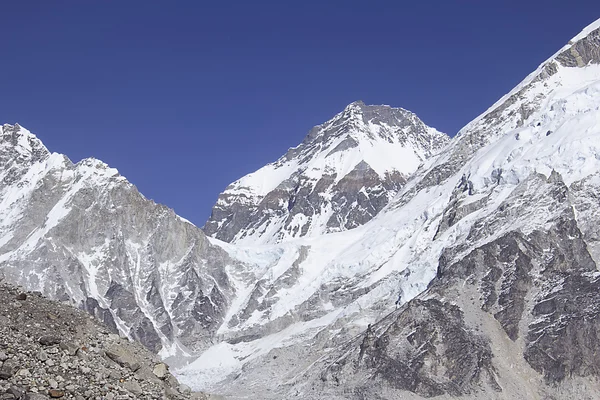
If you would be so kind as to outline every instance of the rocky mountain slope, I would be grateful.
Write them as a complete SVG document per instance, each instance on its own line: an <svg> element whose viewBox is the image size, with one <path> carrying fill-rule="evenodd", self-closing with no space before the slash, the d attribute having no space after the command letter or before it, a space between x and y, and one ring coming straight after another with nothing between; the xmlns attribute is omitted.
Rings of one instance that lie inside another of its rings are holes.
<svg viewBox="0 0 600 400"><path fill-rule="evenodd" d="M600 20L587 28L481 116L461 130L444 152L420 169L389 205L368 223L351 231L288 243L304 246L305 254L298 257L299 267L282 275L276 288L268 279L262 282L253 316L266 309L272 318L283 298L298 315L295 323L275 333L255 330L256 336L222 342L179 373L187 382L211 377L203 363L231 373L226 380L207 385L236 398L251 395L267 398L417 398L437 396L444 398L597 398L600 361L597 355L600 304L598 300L598 196L600 185ZM313 294L297 301L298 289L290 299L290 280ZM215 358L216 351L229 356L227 362ZM321 262L310 260L315 253Z"/></svg>
<svg viewBox="0 0 600 400"><path fill-rule="evenodd" d="M209 220L203 228L207 234L223 241L244 244L274 244L288 239L308 236L313 237L354 228L371 220L397 193L420 164L441 150L450 138L426 125L414 114L404 109L385 106L371 106L359 101L351 104L329 121L312 129L300 145L291 149L280 159L234 182L220 195Z"/></svg>
<svg viewBox="0 0 600 400"><path fill-rule="evenodd" d="M190 399L207 400L215 397L200 393L193 393L184 385L180 385L164 364L153 354L139 344L120 337L88 314L67 305L45 299L38 293L25 292L0 280L0 399L40 400L53 398L72 399Z"/></svg>
<svg viewBox="0 0 600 400"><path fill-rule="evenodd" d="M35 136L20 126L4 125L0 130L0 276L31 290L37 290L54 299L68 300L74 305L88 311L113 328L166 357L202 349L218 328L234 291L223 267L238 265L223 250L211 244L200 230L165 207L145 198L118 171L95 159L85 159L75 165L63 155L49 152Z"/></svg>

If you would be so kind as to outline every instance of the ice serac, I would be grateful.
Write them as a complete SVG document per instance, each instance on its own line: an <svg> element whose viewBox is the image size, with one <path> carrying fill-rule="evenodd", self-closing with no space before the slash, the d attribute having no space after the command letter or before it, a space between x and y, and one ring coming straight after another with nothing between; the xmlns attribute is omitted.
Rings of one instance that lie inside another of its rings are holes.
<svg viewBox="0 0 600 400"><path fill-rule="evenodd" d="M493 106L460 131L441 154L427 161L374 218L353 230L284 242L280 247L282 256L261 270L260 279L239 292L247 300L234 302L220 330L225 338L180 372L182 379L237 397L324 399L419 398L427 397L481 399L531 398L594 399L599 391L600 273L600 229L600 21L594 22ZM240 254L242 249L230 247L227 251Z"/></svg>
<svg viewBox="0 0 600 400"><path fill-rule="evenodd" d="M0 273L9 281L33 290L38 290L52 298L64 300L86 310L129 337L138 340L150 349L166 356L200 350L208 343L221 322L235 292L225 272L225 267L238 265L223 250L211 244L201 230L177 216L172 210L145 198L118 171L95 159L86 159L74 165L66 156L49 152L35 136L19 125L5 125L0 128Z"/></svg>
<svg viewBox="0 0 600 400"><path fill-rule="evenodd" d="M331 120L312 129L300 145L291 149L280 159L234 182L220 195L209 220L203 228L207 234L224 241L245 244L278 243L292 238L309 237L351 229L370 221L404 185L421 163L440 151L450 138L425 124L415 114L400 108L367 105L359 101L349 105Z"/></svg>

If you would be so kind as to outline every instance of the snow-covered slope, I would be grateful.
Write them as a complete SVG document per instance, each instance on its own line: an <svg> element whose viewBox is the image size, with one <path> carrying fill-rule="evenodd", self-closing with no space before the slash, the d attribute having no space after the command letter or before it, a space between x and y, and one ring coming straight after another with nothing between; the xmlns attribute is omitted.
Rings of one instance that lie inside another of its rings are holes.
<svg viewBox="0 0 600 400"><path fill-rule="evenodd" d="M182 379L199 388L208 387L236 397L285 398L388 398L444 395L477 398L594 398L597 391L600 311L598 279L600 202L600 21L591 25L481 116L463 128L442 154L427 162L380 213L363 225L348 231L287 241L278 247L250 248L224 247L233 255L265 260L252 280L235 282L239 294L219 331L224 340L207 351L195 362L180 371Z"/></svg>
<svg viewBox="0 0 600 400"><path fill-rule="evenodd" d="M354 228L367 222L385 206L422 162L439 152L450 138L427 126L414 114L403 109L386 106L368 106L361 102L354 102L329 121L312 129L302 143L274 163L269 164L231 184L220 196L204 229L207 234L222 240L246 245L276 243L298 237L313 237Z"/></svg>

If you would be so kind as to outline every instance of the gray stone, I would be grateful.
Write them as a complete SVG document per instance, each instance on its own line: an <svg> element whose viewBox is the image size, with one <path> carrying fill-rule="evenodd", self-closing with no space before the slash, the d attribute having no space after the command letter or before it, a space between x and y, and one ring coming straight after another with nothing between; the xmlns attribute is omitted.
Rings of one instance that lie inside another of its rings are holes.
<svg viewBox="0 0 600 400"><path fill-rule="evenodd" d="M49 346L56 345L60 343L61 343L62 338L60 336L54 335L44 335L39 338L39 343L45 346Z"/></svg>
<svg viewBox="0 0 600 400"><path fill-rule="evenodd" d="M91 368L90 368L86 366L81 366L80 369L81 373L85 374L89 374L91 372Z"/></svg>
<svg viewBox="0 0 600 400"><path fill-rule="evenodd" d="M47 360L48 360L48 356L46 352L43 350L41 350L38 354L37 356L38 360L42 361L43 362Z"/></svg>
<svg viewBox="0 0 600 400"><path fill-rule="evenodd" d="M2 366L0 369L0 379L8 379L15 375L20 368L20 366L18 362L14 359L7 359L7 360L3 362Z"/></svg>
<svg viewBox="0 0 600 400"><path fill-rule="evenodd" d="M24 391L25 392L23 388L13 385L7 390L7 393L12 394L15 398L19 399L20 398L24 395Z"/></svg>
<svg viewBox="0 0 600 400"><path fill-rule="evenodd" d="M25 393L23 400L47 400L48 398L48 396L42 394L36 393L27 393L26 395Z"/></svg>
<svg viewBox="0 0 600 400"><path fill-rule="evenodd" d="M184 384L180 384L178 387L179 392L186 394L190 394L191 392L192 391L190 387Z"/></svg>
<svg viewBox="0 0 600 400"><path fill-rule="evenodd" d="M71 356L75 356L79 350L80 348L79 344L76 343L72 341L65 341L61 342L59 347L67 353L67 354Z"/></svg>
<svg viewBox="0 0 600 400"><path fill-rule="evenodd" d="M139 384L135 381L127 381L121 384L124 389L131 393L135 395L139 395L143 393L142 389Z"/></svg>
<svg viewBox="0 0 600 400"><path fill-rule="evenodd" d="M164 379L168 373L168 368L165 363L160 363L156 365L155 365L153 369L153 371L154 375L160 379Z"/></svg>
<svg viewBox="0 0 600 400"><path fill-rule="evenodd" d="M118 345L112 345L104 351L107 357L119 365L130 369L135 372L139 368L139 364L134 354L129 351L123 347Z"/></svg>

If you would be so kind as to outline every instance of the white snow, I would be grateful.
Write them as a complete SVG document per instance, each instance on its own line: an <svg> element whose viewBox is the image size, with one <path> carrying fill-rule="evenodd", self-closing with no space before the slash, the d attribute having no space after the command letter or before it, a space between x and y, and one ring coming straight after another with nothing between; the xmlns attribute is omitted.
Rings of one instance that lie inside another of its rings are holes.
<svg viewBox="0 0 600 400"><path fill-rule="evenodd" d="M275 189L278 185L290 176L294 172L298 169L298 164L295 162L289 162L280 166L275 164L268 164L257 171L248 175L233 183L234 189L227 191L237 193L246 194L250 196L263 196Z"/></svg>
<svg viewBox="0 0 600 400"><path fill-rule="evenodd" d="M584 38L590 34L593 31L600 28L600 19L597 19L597 20L593 22L586 27L577 35L569 41L569 44L576 42Z"/></svg>
<svg viewBox="0 0 600 400"><path fill-rule="evenodd" d="M110 245L110 241L107 237L104 244L100 246L92 248L90 252L81 252L75 255L82 266L86 269L88 276L86 281L90 296L97 299L101 302L102 296L98 288L98 273L102 265L106 258L107 251Z"/></svg>

